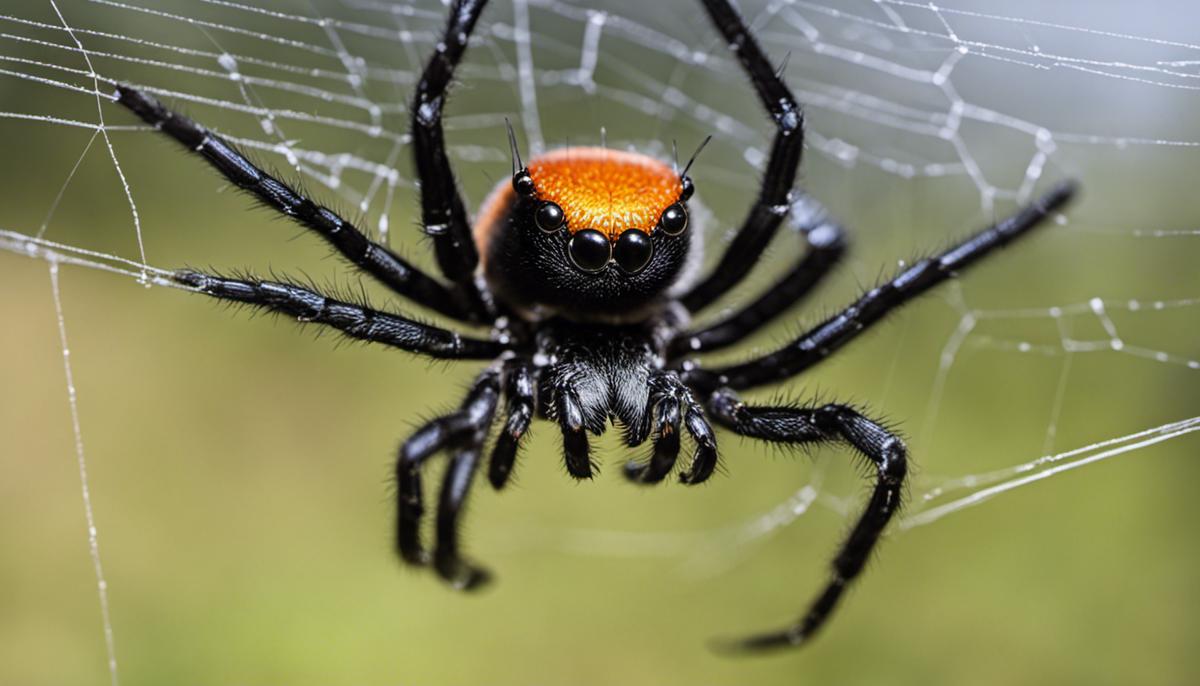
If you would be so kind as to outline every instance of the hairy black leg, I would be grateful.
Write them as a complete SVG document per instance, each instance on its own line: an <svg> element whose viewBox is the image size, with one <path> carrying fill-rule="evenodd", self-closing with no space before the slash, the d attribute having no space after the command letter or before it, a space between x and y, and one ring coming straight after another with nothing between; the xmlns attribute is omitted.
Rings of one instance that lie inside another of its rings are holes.
<svg viewBox="0 0 1200 686"><path fill-rule="evenodd" d="M459 549L459 520L476 472L478 468L486 432L484 431L469 445L454 452L442 482L436 527L436 545L434 553L434 566L440 577L460 590L475 590L490 580L490 572L463 559Z"/></svg>
<svg viewBox="0 0 1200 686"><path fill-rule="evenodd" d="M803 114L793 95L767 58L738 13L727 0L702 0L713 24L736 55L765 107L775 123L776 133L758 197L743 222L742 226L711 273L682 297L681 301L689 311L696 312L709 305L740 282L757 261L788 211L788 197L793 187L803 151Z"/></svg>
<svg viewBox="0 0 1200 686"><path fill-rule="evenodd" d="M794 306L818 284L838 263L845 251L844 230L813 197L796 189L792 196L790 221L795 230L803 236L807 245L806 253L793 268L767 289L753 302L734 313L700 330L679 333L671 342L668 355L674 357L720 349L739 342Z"/></svg>
<svg viewBox="0 0 1200 686"><path fill-rule="evenodd" d="M656 436L650 461L629 460L624 466L624 474L630 480L637 483L649 484L661 482L676 464L680 448L681 428L686 430L696 445L689 469L679 475L681 482L689 484L701 483L710 477L717 465L717 452L715 436L705 417L701 406L673 371L652 375L650 382L650 405L653 412L647 411L646 416L653 414Z"/></svg>
<svg viewBox="0 0 1200 686"><path fill-rule="evenodd" d="M705 370L694 366L684 372L685 382L705 393L725 386L738 390L784 380L801 372L823 360L894 310L907 303L1003 246L1027 233L1068 202L1077 191L1074 182L1063 182L1035 202L1002 221L975 234L936 257L920 260L891 280L869 291L850 306L776 351L741 364Z"/></svg>
<svg viewBox="0 0 1200 686"><path fill-rule="evenodd" d="M334 299L309 289L292 284L252 279L236 279L190 271L182 271L173 274L176 281L219 299L244 303L296 317L300 322L323 324L339 330L349 337L370 342L376 342L437 358L458 359L491 359L500 354L504 348L496 342L462 336L456 332L420 323L401 316Z"/></svg>
<svg viewBox="0 0 1200 686"><path fill-rule="evenodd" d="M755 650L799 645L813 636L831 616L846 588L861 572L885 527L901 506L902 489L907 467L906 449L901 439L886 428L844 405L832 404L817 408L787 407L755 407L744 404L732 391L723 390L715 393L708 403L714 421L742 435L770 441L795 444L842 441L871 460L876 469L875 486L862 514L833 561L831 578L800 619L786 628L753 636L735 643L730 647Z"/></svg>
<svg viewBox="0 0 1200 686"><path fill-rule="evenodd" d="M489 466L489 480L494 488L499 490L508 482L514 466L521 439L528 429L535 409L534 379L532 365L526 360L516 360L505 366L504 379L507 417L505 426L498 437L492 451Z"/></svg>
<svg viewBox="0 0 1200 686"><path fill-rule="evenodd" d="M254 165L233 145L196 122L165 107L154 97L128 86L117 85L118 102L163 133L180 143L190 152L198 154L232 183L252 194L265 204L317 233L349 261L373 276L399 294L445 315L465 321L484 321L469 312L445 286L415 268L387 248L368 239L360 230L328 208L317 204L293 188Z"/></svg>
<svg viewBox="0 0 1200 686"><path fill-rule="evenodd" d="M432 419L411 435L400 447L395 467L398 496L396 536L396 548L402 559L411 564L422 565L429 560L421 542L420 525L424 512L422 479L419 471L425 461L444 448L456 450L452 465L447 474L447 480L457 471L466 469L472 473L476 465L462 466L468 463L477 463L479 450L486 435L499 400L500 374L495 368L488 368L477 378L457 411ZM453 491L453 481L444 486L439 521L447 510L455 510L455 497L461 506L466 489L460 495L446 493L447 487ZM476 456L469 460L458 458L463 454L473 450ZM470 475L460 475L459 480L470 484ZM445 546L439 524L439 547ZM456 550L456 543L446 550ZM453 529L453 520L448 523Z"/></svg>
<svg viewBox="0 0 1200 686"><path fill-rule="evenodd" d="M445 147L442 119L448 89L454 73L466 50L473 29L486 4L486 0L455 0L451 6L446 26L421 76L411 108L411 132L413 143L413 157L419 179L423 227L433 241L436 257L442 273L456 285L468 300L472 312L483 319L492 316L494 307L475 282L475 270L480 257L470 231L469 221Z"/></svg>

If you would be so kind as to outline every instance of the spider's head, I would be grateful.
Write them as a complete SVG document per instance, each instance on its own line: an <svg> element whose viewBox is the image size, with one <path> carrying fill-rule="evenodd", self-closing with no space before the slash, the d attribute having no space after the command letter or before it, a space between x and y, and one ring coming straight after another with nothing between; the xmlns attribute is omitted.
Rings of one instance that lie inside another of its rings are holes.
<svg viewBox="0 0 1200 686"><path fill-rule="evenodd" d="M499 296L516 309L527 312L546 311L578 319L636 319L661 300L664 293L679 279L689 262L691 239L687 202L694 190L689 178L669 165L642 154L587 147L554 150L517 169L510 183L502 183L483 206L474 228L487 280Z"/></svg>

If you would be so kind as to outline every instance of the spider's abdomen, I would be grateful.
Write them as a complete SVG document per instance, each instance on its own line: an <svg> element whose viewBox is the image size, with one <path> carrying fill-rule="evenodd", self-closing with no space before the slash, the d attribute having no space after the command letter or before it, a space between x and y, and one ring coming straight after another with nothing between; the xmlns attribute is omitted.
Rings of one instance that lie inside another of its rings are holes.
<svg viewBox="0 0 1200 686"><path fill-rule="evenodd" d="M522 195L509 181L501 182L481 206L474 225L474 237L480 252L482 273L499 298L519 312L560 314L569 318L630 321L643 318L680 275L688 261L689 243L685 205L690 190L672 166L643 154L592 147L578 147L555 150L530 160L527 171L533 190Z"/></svg>

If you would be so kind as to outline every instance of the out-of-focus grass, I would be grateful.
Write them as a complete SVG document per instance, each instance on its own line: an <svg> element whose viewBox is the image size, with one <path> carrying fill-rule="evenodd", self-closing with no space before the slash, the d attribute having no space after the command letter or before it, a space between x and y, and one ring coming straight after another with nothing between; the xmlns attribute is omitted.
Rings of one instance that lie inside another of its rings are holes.
<svg viewBox="0 0 1200 686"><path fill-rule="evenodd" d="M798 653L754 659L723 660L704 651L704 642L790 621L817 589L848 521L822 506L759 543L735 543L726 532L785 500L821 466L829 495L861 496L863 489L845 451L790 456L723 436L725 474L702 488L636 488L622 484L617 467L626 454L611 435L600 442L606 469L594 483L574 484L560 466L555 428L537 424L513 487L497 496L480 480L466 522L467 549L497 572L498 584L473 597L453 593L428 575L401 568L391 552L389 464L395 445L421 417L453 404L477 365L434 365L391 350L350 345L170 289L148 288L109 274L63 266L60 277L83 435L122 678L125 683L657 684L662 683L1189 683L1198 673L1196 502L1197 438L1183 438L1046 481L889 539L821 640ZM1113 353L1077 357L1062 387L1062 359L968 347L957 356L936 421L924 421L940 352L959 316L933 295L785 392L862 400L895 418L910 435L919 475L964 475L1015 464L1041 455L1059 389L1062 408L1051 450L1067 449L1196 414L1195 371ZM104 683L107 673L47 263L0 253L0 389L0 677L13 684ZM1067 304L1083 293L1147 298L1196 295L1195 245L1089 233L1128 178L1078 157L1089 194L1069 228L1053 230L973 273L962 288L974 307ZM198 163L147 134L113 136L136 196L151 264L306 269L320 276L340 273L323 248L228 192ZM858 255L808 312L843 303L882 265L944 235L922 228L946 225L939 186L844 170L813 156L807 183L855 227ZM36 227L90 132L5 121L6 158L23 162L0 168L6 227ZM85 161L52 225L51 238L135 256L126 203L105 152L97 146ZM1196 329L1189 310L1122 320L1138 341L1194 354ZM1195 218L1186 200L1133 196L1122 201L1122 211L1170 226ZM393 221L397 244L420 256L410 191L402 191ZM700 195L731 222L745 193L713 181ZM508 168L503 163L467 166L463 181L475 198ZM1178 158L1150 170L1167 187L1183 176ZM714 170L733 163L736 151L713 148L704 159ZM1020 337L1036 326L1005 319L996 332ZM467 90L454 106L468 110L484 96ZM792 329L783 324L755 341L763 346Z"/></svg>

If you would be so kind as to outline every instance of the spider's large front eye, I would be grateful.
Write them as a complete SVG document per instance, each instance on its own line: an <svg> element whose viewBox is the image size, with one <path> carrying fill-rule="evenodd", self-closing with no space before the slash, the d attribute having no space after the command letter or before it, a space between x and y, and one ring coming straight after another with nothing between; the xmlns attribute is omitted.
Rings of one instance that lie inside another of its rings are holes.
<svg viewBox="0 0 1200 686"><path fill-rule="evenodd" d="M672 236L676 236L680 234L686 229L688 222L688 217L685 209L680 203L675 203L670 206L661 214L660 225L667 234Z"/></svg>
<svg viewBox="0 0 1200 686"><path fill-rule="evenodd" d="M607 237L599 231L591 229L586 229L575 232L568 245L568 252L573 263L583 271L594 272L603 269L611 258L611 246Z"/></svg>
<svg viewBox="0 0 1200 686"><path fill-rule="evenodd" d="M613 250L613 259L627 272L633 274L641 271L649 263L652 253L652 247L650 238L645 232L635 229L628 229L620 235Z"/></svg>
<svg viewBox="0 0 1200 686"><path fill-rule="evenodd" d="M565 215L562 209L556 204L552 202L543 202L537 208L534 216L535 222L540 229L548 233L553 232L562 227L565 222Z"/></svg>

